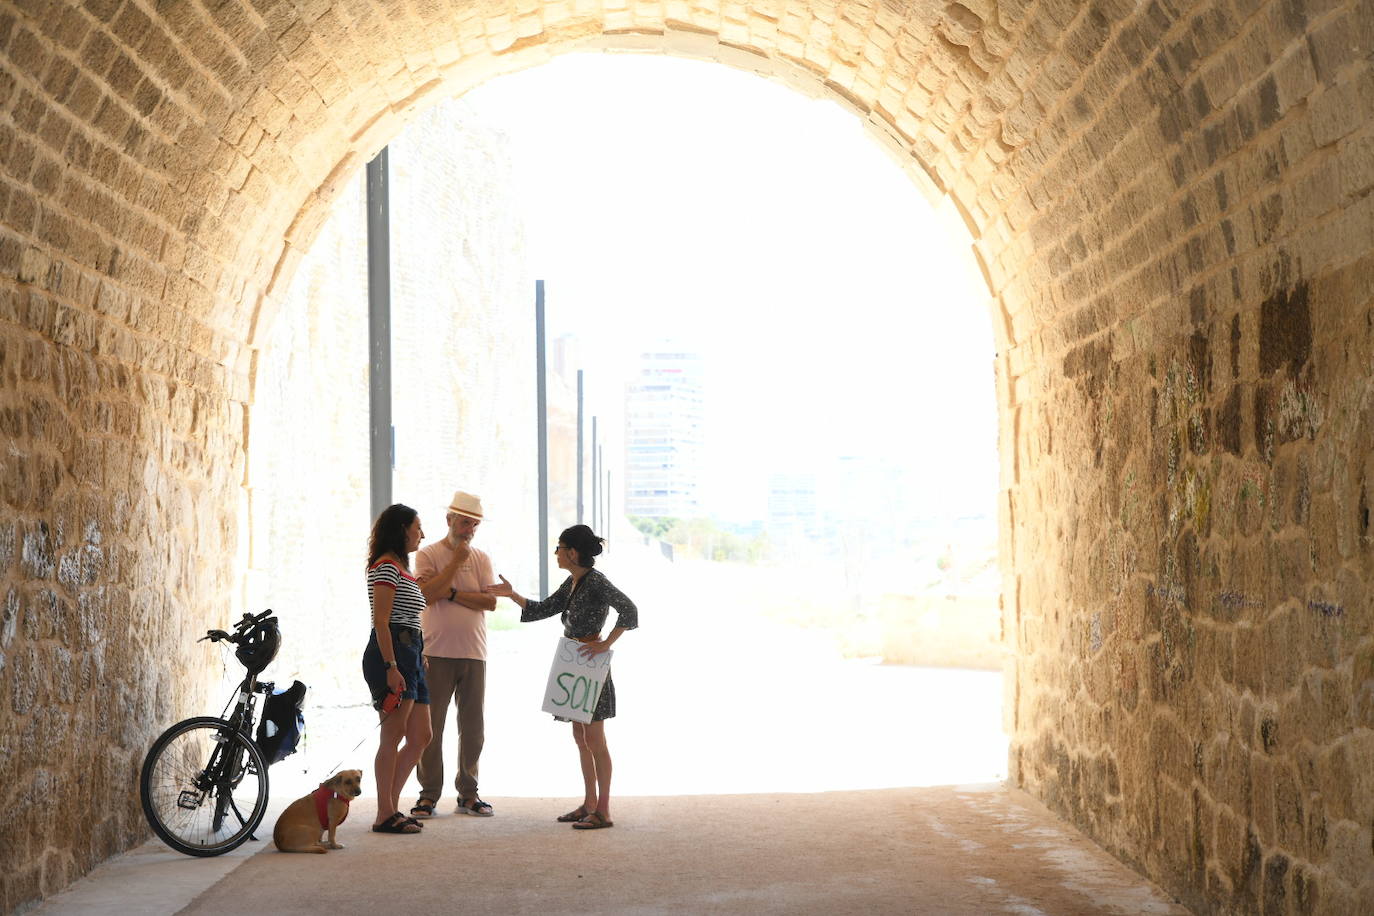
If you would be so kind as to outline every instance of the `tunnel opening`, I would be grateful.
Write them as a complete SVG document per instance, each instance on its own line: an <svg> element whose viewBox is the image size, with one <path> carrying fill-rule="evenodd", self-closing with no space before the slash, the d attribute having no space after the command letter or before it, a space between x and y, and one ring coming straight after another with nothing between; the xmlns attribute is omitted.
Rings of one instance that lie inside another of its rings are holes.
<svg viewBox="0 0 1374 916"><path fill-rule="evenodd" d="M648 609L641 638L623 642L617 682L648 680L629 696L634 748L671 748L671 726L654 726L656 707L687 713L685 691L653 678L660 671L697 686L696 709L736 708L719 726L739 753L727 772L698 772L676 784L693 793L984 782L1005 777L995 512L996 450L986 289L967 251L967 232L948 211L943 219L844 111L730 69L676 57L578 55L493 82L419 116L389 147L396 367L394 498L420 508L429 543L444 536L443 509L454 488L480 492L488 509L479 544L524 594L536 594L532 276L546 277L551 340L551 529L575 522L575 371L585 369L585 517L611 540L601 565ZM366 343L364 190L359 174L320 231L276 317L280 328L262 350L250 418L245 607L277 606L296 637L282 661L314 689L327 737L307 739L331 763L370 719L353 655L333 634L367 629L366 597L356 576L366 517ZM633 525L626 399L648 351L689 350L707 364L703 407L673 448L705 450L686 462L691 499ZM496 795L557 791L522 762L557 755L566 736L534 735L517 699L541 687L553 632L526 633L508 604L488 615L490 727L483 757ZM850 738L826 772L796 770L814 718L832 719ZM620 768L628 786L668 795L681 765L672 753Z"/></svg>

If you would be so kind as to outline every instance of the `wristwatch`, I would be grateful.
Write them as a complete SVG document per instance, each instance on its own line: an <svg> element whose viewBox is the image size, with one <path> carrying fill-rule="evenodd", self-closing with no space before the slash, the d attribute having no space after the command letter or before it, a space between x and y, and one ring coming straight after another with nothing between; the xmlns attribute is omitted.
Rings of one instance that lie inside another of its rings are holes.
<svg viewBox="0 0 1374 916"><path fill-rule="evenodd" d="M456 600L456 591L457 593L456 587L450 589L449 597L448 600L452 602Z"/></svg>
<svg viewBox="0 0 1374 916"><path fill-rule="evenodd" d="M386 669L393 669L397 667L397 663L394 661L388 661L384 662Z"/></svg>

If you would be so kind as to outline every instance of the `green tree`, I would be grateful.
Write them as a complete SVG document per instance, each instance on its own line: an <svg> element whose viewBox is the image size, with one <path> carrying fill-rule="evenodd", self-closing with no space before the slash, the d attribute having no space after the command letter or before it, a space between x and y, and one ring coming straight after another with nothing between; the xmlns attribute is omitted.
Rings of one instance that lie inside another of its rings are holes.
<svg viewBox="0 0 1374 916"><path fill-rule="evenodd" d="M768 558L770 545L765 533L748 537L727 529L714 520L701 517L686 519L672 518L629 517L633 526L645 535L673 545L676 551L688 556L698 556L711 561L756 564Z"/></svg>

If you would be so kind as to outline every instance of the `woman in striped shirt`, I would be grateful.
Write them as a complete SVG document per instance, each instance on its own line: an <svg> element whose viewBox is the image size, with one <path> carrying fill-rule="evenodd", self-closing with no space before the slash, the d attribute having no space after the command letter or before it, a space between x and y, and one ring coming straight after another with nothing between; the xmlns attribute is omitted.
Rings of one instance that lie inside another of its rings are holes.
<svg viewBox="0 0 1374 916"><path fill-rule="evenodd" d="M416 550L424 534L417 511L397 503L384 510L375 521L370 538L367 571L369 601L372 612L372 631L362 659L363 674L381 718L381 732L374 768L378 796L377 819L372 829L381 833L413 834L421 832L421 823L400 813L398 797L432 734L428 709L429 696L424 674L421 614L427 603L446 594L448 581L456 571L457 561L422 587L410 572L409 555Z"/></svg>

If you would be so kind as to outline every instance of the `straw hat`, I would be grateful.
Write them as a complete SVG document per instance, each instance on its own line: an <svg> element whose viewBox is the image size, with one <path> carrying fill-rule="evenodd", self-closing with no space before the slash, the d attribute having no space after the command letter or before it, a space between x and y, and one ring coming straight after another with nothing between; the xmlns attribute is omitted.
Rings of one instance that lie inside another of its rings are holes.
<svg viewBox="0 0 1374 916"><path fill-rule="evenodd" d="M455 492L447 511L479 520L483 519L483 512L480 498L472 494L460 490Z"/></svg>

